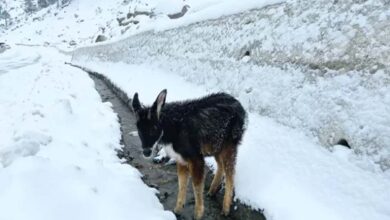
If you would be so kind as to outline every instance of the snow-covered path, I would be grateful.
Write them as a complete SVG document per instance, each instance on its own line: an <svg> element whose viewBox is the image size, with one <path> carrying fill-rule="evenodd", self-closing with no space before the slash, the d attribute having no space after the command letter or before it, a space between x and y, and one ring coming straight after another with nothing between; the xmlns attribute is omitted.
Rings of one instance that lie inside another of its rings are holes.
<svg viewBox="0 0 390 220"><path fill-rule="evenodd" d="M117 116L113 112L109 103L102 103L91 79L82 71L64 64L69 59L53 50L41 48L14 47L0 55L0 208L0 219L10 220L87 219L127 219L176 219L171 212L165 211L155 195L156 191L143 183L137 170L130 166L122 163L116 156L116 149L120 148L120 131Z"/></svg>
<svg viewBox="0 0 390 220"><path fill-rule="evenodd" d="M364 163L360 166L351 151L341 146L336 146L333 153L320 146L301 132L279 124L269 118L251 113L249 119L248 129L239 152L237 164L236 187L236 198L255 208L264 209L267 219L282 220L310 220L314 219L335 220L364 220L368 219L383 220L390 219L390 177L381 172L364 168ZM197 97L206 94L206 89L187 82L179 76L150 66L134 65L118 63L76 62L77 64L103 74L115 83L130 96L138 91L140 98L146 104L151 104L160 90L167 87L168 91L167 101L171 101ZM214 161L210 161L211 167Z"/></svg>

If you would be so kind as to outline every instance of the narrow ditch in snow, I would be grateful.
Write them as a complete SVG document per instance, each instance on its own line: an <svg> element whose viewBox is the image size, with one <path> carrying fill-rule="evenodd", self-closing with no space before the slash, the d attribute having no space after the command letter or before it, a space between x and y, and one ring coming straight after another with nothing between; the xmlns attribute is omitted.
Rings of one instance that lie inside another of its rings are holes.
<svg viewBox="0 0 390 220"><path fill-rule="evenodd" d="M131 135L130 133L136 130L135 123L135 118L128 105L129 99L125 93L112 84L109 80L99 73L91 72L78 66L74 66L82 69L87 72L95 82L95 87L101 97L103 102L111 102L114 110L118 115L121 127L122 139L124 147L122 151L118 152L118 156L126 159L127 163L137 168L143 175L143 179L146 184L159 190L159 201L163 204L165 209L169 210L173 210L176 200L178 185L177 187L176 165L155 164L143 158L139 138ZM230 217L224 217L220 215L221 211L223 195L222 189L215 198L210 198L205 195L205 209L204 220L234 219L261 220L265 220L264 215L260 212L253 210L246 206L236 201L232 206ZM176 219L193 219L194 203L194 199L191 184L189 184L187 191L187 201L182 214ZM208 169L207 173L205 189L207 190L211 182L212 176L212 172Z"/></svg>

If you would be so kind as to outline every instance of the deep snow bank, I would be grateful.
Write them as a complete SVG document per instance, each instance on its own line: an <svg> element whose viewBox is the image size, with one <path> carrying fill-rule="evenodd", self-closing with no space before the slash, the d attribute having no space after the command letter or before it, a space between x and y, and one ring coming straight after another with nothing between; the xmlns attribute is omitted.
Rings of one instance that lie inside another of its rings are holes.
<svg viewBox="0 0 390 220"><path fill-rule="evenodd" d="M14 47L0 55L0 219L28 220L71 219L77 220L88 219L127 219L176 219L172 213L164 210L155 194L156 190L148 187L142 182L140 173L134 168L121 162L115 152L121 147L120 142L121 135L117 115L113 113L110 103L102 103L92 81L86 73L63 63L67 58L52 50L23 47Z"/></svg>
<svg viewBox="0 0 390 220"><path fill-rule="evenodd" d="M269 116L286 125L299 128L318 140L324 146L331 146L345 138L356 153L380 165L383 170L390 166L390 108L389 39L389 28L385 28L389 23L389 4L382 1L349 2L345 1L330 2L326 1L291 1L215 20L206 21L179 28L163 31L145 32L114 43L92 47L80 48L74 52L73 62L93 60L135 63L147 63L180 75L189 81L204 85L210 90L225 90L240 98L249 110Z"/></svg>
<svg viewBox="0 0 390 220"><path fill-rule="evenodd" d="M158 31L182 24L200 20L202 14L192 15L199 18L184 18L180 21L171 23L158 23L160 27L154 27L158 33L149 32L128 39L121 42L130 47L143 45L144 54L153 55L164 55L184 57L211 58L240 60L248 50L254 62L278 64L292 63L309 65L314 68L347 69L362 69L367 68L373 71L389 66L390 60L390 4L385 1L376 0L364 1L347 1L343 0L337 1L313 1L309 0L297 1L290 0L286 3L281 3L268 6L261 9L256 9L232 16L198 23L170 31ZM215 14L222 14L217 10ZM211 16L203 16L207 19Z"/></svg>

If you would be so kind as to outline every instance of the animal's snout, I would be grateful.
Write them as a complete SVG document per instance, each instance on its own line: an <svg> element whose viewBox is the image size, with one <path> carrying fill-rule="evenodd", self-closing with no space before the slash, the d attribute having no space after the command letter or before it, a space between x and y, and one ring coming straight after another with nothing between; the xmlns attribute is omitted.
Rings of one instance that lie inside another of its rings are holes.
<svg viewBox="0 0 390 220"><path fill-rule="evenodd" d="M146 157L150 157L152 152L152 150L148 148L147 149L143 149L143 155Z"/></svg>

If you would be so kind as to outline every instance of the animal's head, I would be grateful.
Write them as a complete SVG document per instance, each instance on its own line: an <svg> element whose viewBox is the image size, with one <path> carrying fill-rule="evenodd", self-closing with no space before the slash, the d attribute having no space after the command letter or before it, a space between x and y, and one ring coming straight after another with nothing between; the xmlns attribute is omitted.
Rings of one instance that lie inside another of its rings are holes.
<svg viewBox="0 0 390 220"><path fill-rule="evenodd" d="M157 97L155 101L151 107L143 107L140 102L138 97L138 93L135 93L132 102L132 107L134 112L136 116L137 121L136 125L137 125L138 132L142 145L144 157L151 157L152 153L155 153L156 147L163 134L163 132L160 121L161 111L164 106L166 98L167 92L165 88Z"/></svg>

